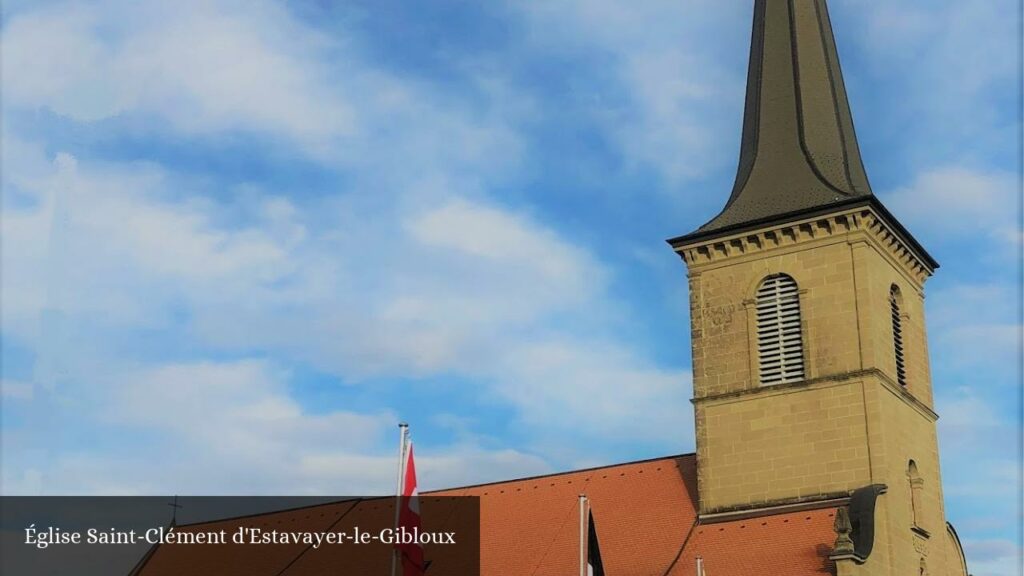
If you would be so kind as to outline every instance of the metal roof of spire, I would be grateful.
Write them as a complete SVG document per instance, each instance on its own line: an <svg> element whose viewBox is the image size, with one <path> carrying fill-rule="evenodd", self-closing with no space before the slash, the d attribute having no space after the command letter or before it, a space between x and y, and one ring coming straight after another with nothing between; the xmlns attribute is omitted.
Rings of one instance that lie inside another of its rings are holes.
<svg viewBox="0 0 1024 576"><path fill-rule="evenodd" d="M789 214L824 208L852 199L870 197L872 193L861 158L825 0L756 0L739 170L732 193L723 211L693 234L702 236L756 222L766 221Z"/></svg>

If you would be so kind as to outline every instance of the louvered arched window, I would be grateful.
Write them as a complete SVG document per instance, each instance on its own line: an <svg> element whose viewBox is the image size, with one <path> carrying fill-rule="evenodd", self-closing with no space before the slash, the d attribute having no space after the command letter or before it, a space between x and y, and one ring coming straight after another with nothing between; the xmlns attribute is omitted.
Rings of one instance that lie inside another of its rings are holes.
<svg viewBox="0 0 1024 576"><path fill-rule="evenodd" d="M903 338L902 315L901 306L902 300L899 288L893 284L890 290L890 297L889 297L893 337L893 341L897 381L902 386L906 387L907 383Z"/></svg>
<svg viewBox="0 0 1024 576"><path fill-rule="evenodd" d="M803 380L805 377L799 296L797 283L789 276L781 274L767 277L761 284L756 293L757 337L760 384L771 385Z"/></svg>

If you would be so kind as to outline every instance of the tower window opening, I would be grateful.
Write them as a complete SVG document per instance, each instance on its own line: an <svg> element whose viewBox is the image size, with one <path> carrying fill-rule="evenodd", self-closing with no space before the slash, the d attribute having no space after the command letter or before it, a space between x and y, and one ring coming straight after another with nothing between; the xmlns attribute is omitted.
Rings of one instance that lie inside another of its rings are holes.
<svg viewBox="0 0 1024 576"><path fill-rule="evenodd" d="M904 352L903 331L902 323L901 300L902 300L899 288L893 285L890 291L890 307L892 326L894 351L897 381L900 386L907 387L907 376Z"/></svg>
<svg viewBox="0 0 1024 576"><path fill-rule="evenodd" d="M788 275L780 274L767 277L758 288L756 296L757 333L759 363L760 385L773 385L803 380L805 376L799 295L797 283Z"/></svg>

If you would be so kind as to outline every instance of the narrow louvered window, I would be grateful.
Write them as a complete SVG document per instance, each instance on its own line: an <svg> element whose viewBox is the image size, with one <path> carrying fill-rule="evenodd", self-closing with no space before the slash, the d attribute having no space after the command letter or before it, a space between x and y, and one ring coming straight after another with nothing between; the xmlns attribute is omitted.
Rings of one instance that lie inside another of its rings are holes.
<svg viewBox="0 0 1024 576"><path fill-rule="evenodd" d="M907 384L905 359L904 354L903 334L901 310L901 297L899 289L894 284L890 291L890 306L892 326L897 381L900 385L905 387Z"/></svg>
<svg viewBox="0 0 1024 576"><path fill-rule="evenodd" d="M795 281L787 275L774 275L765 279L758 289L756 297L757 334L760 382L763 386L803 380L805 376L798 287Z"/></svg>

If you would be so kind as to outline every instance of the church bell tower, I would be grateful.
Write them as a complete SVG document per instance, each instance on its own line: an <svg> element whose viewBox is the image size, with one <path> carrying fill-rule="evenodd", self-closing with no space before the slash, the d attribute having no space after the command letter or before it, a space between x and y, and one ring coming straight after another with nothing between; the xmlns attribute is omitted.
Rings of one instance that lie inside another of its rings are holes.
<svg viewBox="0 0 1024 576"><path fill-rule="evenodd" d="M668 241L689 267L699 503L701 522L817 506L847 506L854 492L872 491L873 548L835 559L840 574L963 574L959 544L945 520L924 317L924 283L939 265L873 194L861 157L825 0L756 0L740 158L736 182L723 210L696 231Z"/></svg>

